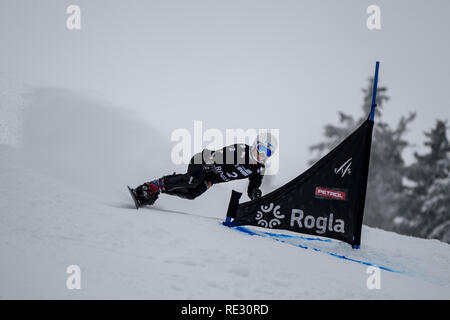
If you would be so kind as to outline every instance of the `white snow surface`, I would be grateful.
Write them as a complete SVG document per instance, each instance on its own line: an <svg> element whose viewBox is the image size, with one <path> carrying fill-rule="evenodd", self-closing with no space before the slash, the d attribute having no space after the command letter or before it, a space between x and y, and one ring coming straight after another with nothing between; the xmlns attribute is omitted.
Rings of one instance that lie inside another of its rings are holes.
<svg viewBox="0 0 450 320"><path fill-rule="evenodd" d="M328 242L295 240L310 249L305 249L268 238L248 235L221 225L230 195L230 186L217 185L196 200L190 201L162 195L154 208L135 210L126 188L127 183L133 186L160 176L185 169L170 164L170 140L128 115L86 95L55 88L40 88L27 94L27 106L19 109L22 126L19 143L0 145L0 299L297 299L450 299L450 245L438 241L414 238L363 226L361 250L353 250L349 245L336 240ZM331 256L328 252L394 269L401 272L381 271L381 288L369 290L366 284L369 275L365 265ZM81 270L81 289L69 290L66 286L69 265L78 265ZM8 101L24 101L8 93ZM235 184L231 187L245 189L246 184ZM3 129L9 133L18 131Z"/></svg>

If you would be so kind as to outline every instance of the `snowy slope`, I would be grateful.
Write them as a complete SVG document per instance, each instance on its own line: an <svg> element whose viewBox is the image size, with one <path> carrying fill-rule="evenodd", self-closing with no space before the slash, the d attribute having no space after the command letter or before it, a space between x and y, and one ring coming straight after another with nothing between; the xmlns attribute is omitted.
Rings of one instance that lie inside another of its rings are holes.
<svg viewBox="0 0 450 320"><path fill-rule="evenodd" d="M286 243L263 237L245 234L221 225L230 193L229 187L215 186L198 200L191 201L161 196L158 207L166 210L150 209L134 210L125 184L137 185L143 181L177 170L167 164L170 150L162 141L153 130L120 112L86 96L52 88L34 90L28 97L28 106L22 111L24 124L19 146L0 145L0 279L0 298L65 298L224 299L411 299L425 298L450 299L450 245L434 240L418 239L367 227L363 228L361 250L352 250L349 245L334 240L329 242L293 238ZM366 265L332 256L328 252L391 268L401 272L381 271L381 290L368 290ZM67 290L66 285L68 265L79 265L82 273L80 290ZM309 250L292 244L304 244Z"/></svg>

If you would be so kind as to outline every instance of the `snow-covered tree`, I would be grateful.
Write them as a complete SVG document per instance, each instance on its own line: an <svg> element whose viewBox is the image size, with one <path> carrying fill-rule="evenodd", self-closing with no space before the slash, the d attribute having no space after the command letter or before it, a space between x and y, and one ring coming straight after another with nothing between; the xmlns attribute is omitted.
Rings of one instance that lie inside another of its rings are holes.
<svg viewBox="0 0 450 320"><path fill-rule="evenodd" d="M407 195L402 217L398 221L398 229L409 232L410 234L429 238L436 238L445 241L450 242L450 145L447 135L447 125L445 121L437 120L434 128L428 132L425 132L426 140L424 144L429 148L429 152L422 155L415 153L415 162L407 168L407 179L413 182Z"/></svg>
<svg viewBox="0 0 450 320"><path fill-rule="evenodd" d="M363 114L359 119L355 119L352 115L347 114L341 111L338 111L340 125L329 124L325 126L325 141L314 145L310 147L310 150L317 153L317 157L309 162L314 163L348 136L366 119L369 113L372 100L372 88L373 78L369 78L369 83L368 87L362 89L364 95L362 107ZM377 103L377 107L375 110L375 118L378 120L381 115L384 104L390 99L386 94L387 88L381 86L378 88L376 97Z"/></svg>

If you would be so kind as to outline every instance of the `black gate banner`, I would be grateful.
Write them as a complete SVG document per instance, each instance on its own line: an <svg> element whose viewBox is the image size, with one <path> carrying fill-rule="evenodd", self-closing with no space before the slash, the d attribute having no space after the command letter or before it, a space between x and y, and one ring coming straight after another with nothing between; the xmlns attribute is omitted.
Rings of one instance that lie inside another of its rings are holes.
<svg viewBox="0 0 450 320"><path fill-rule="evenodd" d="M369 162L373 128L374 122L368 119L357 129L341 143L306 171L281 187L256 200L246 202L238 205L239 197L236 192L233 192L227 214L227 225L252 225L267 228L288 230L301 233L310 234L341 240L350 244L354 247L359 247L360 243L368 174Z"/></svg>

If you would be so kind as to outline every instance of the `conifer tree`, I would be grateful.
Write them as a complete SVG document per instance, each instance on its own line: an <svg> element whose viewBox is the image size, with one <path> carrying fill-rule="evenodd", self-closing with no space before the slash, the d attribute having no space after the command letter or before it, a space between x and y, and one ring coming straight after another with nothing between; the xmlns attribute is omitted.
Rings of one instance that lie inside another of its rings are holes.
<svg viewBox="0 0 450 320"><path fill-rule="evenodd" d="M423 155L416 153L414 154L415 162L408 167L406 173L408 180L412 181L412 187L409 188L404 206L398 224L397 229L413 235L429 238L435 238L450 242L450 143L447 137L447 126L446 121L437 120L435 127L428 132L424 132L426 139L424 145L430 150Z"/></svg>

